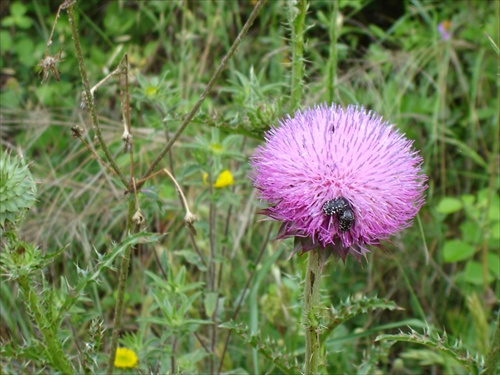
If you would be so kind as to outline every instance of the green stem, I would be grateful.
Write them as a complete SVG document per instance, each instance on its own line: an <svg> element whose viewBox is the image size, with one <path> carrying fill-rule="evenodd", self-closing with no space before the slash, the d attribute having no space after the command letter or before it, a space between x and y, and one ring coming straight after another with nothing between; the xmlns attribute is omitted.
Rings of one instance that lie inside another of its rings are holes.
<svg viewBox="0 0 500 375"><path fill-rule="evenodd" d="M335 98L335 92L334 94L336 77L335 75L337 67L337 42L338 36L337 29L338 7L338 1L332 1L332 14L329 27L330 45L328 65L327 76L327 82L326 80L327 88L327 104L333 103Z"/></svg>
<svg viewBox="0 0 500 375"><path fill-rule="evenodd" d="M209 267L208 269L209 273L208 288L211 293L215 291L215 269L216 245L215 241L216 233L216 203L211 199L209 211L209 234L210 250ZM210 318L213 323L210 329L210 351L213 355L209 356L209 373L213 375L216 364L215 350L216 346L218 324L217 323L217 307ZM210 194L213 199L213 188L212 181L210 181Z"/></svg>
<svg viewBox="0 0 500 375"><path fill-rule="evenodd" d="M320 250L311 250L308 254L308 261L305 278L304 304L303 317L303 322L305 329L305 375L318 374L318 368L320 357L320 347L319 326L317 318L320 306L320 283L321 279Z"/></svg>
<svg viewBox="0 0 500 375"><path fill-rule="evenodd" d="M129 183L121 172L109 150L104 140L99 122L98 122L96 106L93 97L91 93L89 81L86 70L85 63L79 39L79 36L74 15L74 4L73 4L67 8L69 22L71 27L73 39L81 77L84 89L86 100L84 99L89 108L95 133L98 139L100 145L112 169L122 182L128 189Z"/></svg>
<svg viewBox="0 0 500 375"><path fill-rule="evenodd" d="M54 323L49 321L46 314L41 311L39 307L43 305L38 298L37 294L31 287L29 280L27 276L23 276L18 279L19 284L27 299L27 303L35 321L37 327L43 335L46 346L46 351L47 355L54 367L55 367L64 374L72 374L74 373L70 362L62 349L61 341L57 337L57 328Z"/></svg>
<svg viewBox="0 0 500 375"><path fill-rule="evenodd" d="M496 329L490 346L490 349L486 357L485 364L485 368L481 375L491 375L498 374L498 367L500 363L500 310L497 317Z"/></svg>
<svg viewBox="0 0 500 375"><path fill-rule="evenodd" d="M307 10L307 0L298 0L297 8L293 2L289 3L290 20L292 32L292 37L291 41L292 45L292 70L291 93L290 108L292 111L298 108L301 101L304 83L303 81L304 75L304 58L303 54L304 50L304 30L305 18Z"/></svg>
<svg viewBox="0 0 500 375"><path fill-rule="evenodd" d="M489 183L487 201L487 207L490 207L496 189L495 187L498 180L498 173L499 169L498 164L498 160L500 137L500 126L498 126L498 117L496 118L497 126L495 127L493 141L492 152L490 152L489 169ZM489 249L488 244L490 236L490 232L488 228L489 222L488 218L489 214L489 210L485 210L484 225L483 227L485 232L483 239L482 259L483 271L483 290L485 293L488 288L488 257ZM496 20L500 15L500 3L496 1L495 6ZM497 25L497 33L500 31ZM500 58L499 54L496 58ZM498 332L498 325L497 330Z"/></svg>
<svg viewBox="0 0 500 375"><path fill-rule="evenodd" d="M121 327L121 319L123 311L125 290L125 287L128 276L130 261L130 257L132 248L130 245L125 251L122 259L119 277L117 297L116 303L110 348L106 374L113 375L115 357L116 355L116 350L118 342L118 337ZM132 217L136 209L134 199L129 199L127 232L131 232L132 228Z"/></svg>

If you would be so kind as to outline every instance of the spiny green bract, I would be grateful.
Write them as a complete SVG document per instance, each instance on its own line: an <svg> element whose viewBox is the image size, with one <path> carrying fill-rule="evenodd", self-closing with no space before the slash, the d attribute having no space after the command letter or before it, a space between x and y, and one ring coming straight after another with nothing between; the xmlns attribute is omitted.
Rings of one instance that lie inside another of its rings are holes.
<svg viewBox="0 0 500 375"><path fill-rule="evenodd" d="M36 186L32 176L27 166L16 156L12 157L4 151L0 159L0 226L3 228L7 220L15 224L22 216L24 212L32 206L35 200L36 190Z"/></svg>

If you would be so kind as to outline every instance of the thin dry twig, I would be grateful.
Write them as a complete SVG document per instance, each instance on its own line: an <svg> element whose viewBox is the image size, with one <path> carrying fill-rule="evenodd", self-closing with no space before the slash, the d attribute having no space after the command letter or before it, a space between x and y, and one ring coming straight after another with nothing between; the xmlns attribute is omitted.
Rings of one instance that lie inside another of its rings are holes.
<svg viewBox="0 0 500 375"><path fill-rule="evenodd" d="M224 57L208 83L205 89L196 103L193 107L177 130L173 135L168 143L163 148L142 177L141 181L151 174L156 168L156 167L168 152L172 146L180 136L191 121L212 89L221 74L234 54L256 18L266 1L267 0L259 0L255 6L251 14L227 53ZM140 181L138 183L138 188L142 187Z"/></svg>
<svg viewBox="0 0 500 375"><path fill-rule="evenodd" d="M184 219L185 224L193 235L195 235L196 231L193 225L197 218L191 211L188 204L184 194L180 186L174 176L165 168L164 168L137 182L137 187L141 186L144 183L148 180L158 175L158 174L165 173L173 182L176 188L181 199L182 204L186 212ZM206 266L202 256L198 248L196 248L202 262Z"/></svg>
<svg viewBox="0 0 500 375"><path fill-rule="evenodd" d="M71 128L72 135L74 138L78 138L91 154L93 155L94 159L98 160L110 173L115 174L114 170L98 155L94 148L89 145L85 140L83 136L83 130L79 125L75 125L75 126Z"/></svg>

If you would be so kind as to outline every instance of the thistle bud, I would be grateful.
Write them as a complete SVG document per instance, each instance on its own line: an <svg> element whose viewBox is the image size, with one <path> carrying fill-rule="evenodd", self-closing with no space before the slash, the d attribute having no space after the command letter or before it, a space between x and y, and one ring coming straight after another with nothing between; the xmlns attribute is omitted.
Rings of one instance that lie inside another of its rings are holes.
<svg viewBox="0 0 500 375"><path fill-rule="evenodd" d="M8 154L5 151L0 158L0 226L3 227L7 221L15 223L21 219L25 211L29 209L34 204L36 192L36 186L32 176L27 166L17 157L12 157Z"/></svg>

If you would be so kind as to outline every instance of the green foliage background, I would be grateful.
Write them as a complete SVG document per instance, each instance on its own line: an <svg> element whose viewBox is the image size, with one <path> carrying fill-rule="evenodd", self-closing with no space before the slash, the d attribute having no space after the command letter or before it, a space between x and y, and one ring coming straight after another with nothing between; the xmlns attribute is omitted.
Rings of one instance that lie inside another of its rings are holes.
<svg viewBox="0 0 500 375"><path fill-rule="evenodd" d="M500 217L498 166L498 26L499 6L493 1L402 1L386 7L371 1L340 1L335 60L331 53L332 1L310 1L306 20L305 73L302 108L329 100L329 69L337 67L333 97L340 105L361 104L388 119L414 140L424 159L424 169L429 178L426 203L413 226L394 238L384 251L374 248L362 266L349 258L345 264L328 264L323 281L323 306L347 306L368 296L370 306L381 302L369 299L377 295L398 305L384 304L334 324L325 340L328 373L468 373L455 360L419 345L418 339L389 348L373 340L380 334L431 328L461 342L460 350L486 355L498 312ZM247 158L263 139L263 132L292 110L290 103L291 60L289 8L284 1L269 1L190 125L163 162L181 184L197 220L196 246L206 256L215 247L217 270L222 269L215 294L207 290L207 269L194 249L183 223L184 213L173 184L161 174L144 186L139 198L148 232L167 233L156 244L142 244L134 251L126 298L121 344L138 352L140 372L156 369L164 373L171 369L172 357L177 356L177 371L205 373L208 357L201 344L207 341L207 318L217 309L218 323L230 322L240 297L246 295L234 324L220 328L215 346L216 357L221 354L229 328L240 334L231 335L222 370L235 373L288 372L261 341L270 338L279 356L289 355L291 366L300 366L304 340L300 323L303 257L287 258L293 245L288 241L272 242L279 225L258 220L261 207L249 182ZM1 136L2 150L23 154L38 185L37 201L23 223L21 236L49 253L68 246L44 274L42 289L51 290L79 283L83 270L97 263L97 254L107 254L124 236L128 202L117 180L101 167L69 130L80 123L90 144L94 140L88 113L79 109L82 87L67 17L61 12L50 48L52 56L61 51L63 61L58 64L60 78L40 84L40 66L59 3L53 2L3 1L0 6ZM129 60L135 160L139 174L144 172L196 101L253 8L254 1L119 1L78 1L78 28L92 86L114 69L126 51ZM0 341L7 344L0 362L4 371L16 372L23 367L35 372L45 367L32 342L38 336L15 284L2 275ZM67 353L79 354L97 320L110 327L116 295L117 272L109 268L89 284L66 317L60 335L74 339L64 345ZM127 169L129 156L123 153L120 101L117 80L112 79L95 93L103 133L119 166ZM226 168L234 174L234 186L212 190L202 180L205 172L211 182ZM106 362L106 333L102 334L105 347L95 355L96 369ZM445 40L438 30L439 23L450 21L451 39ZM247 292L244 287L255 271Z"/></svg>

